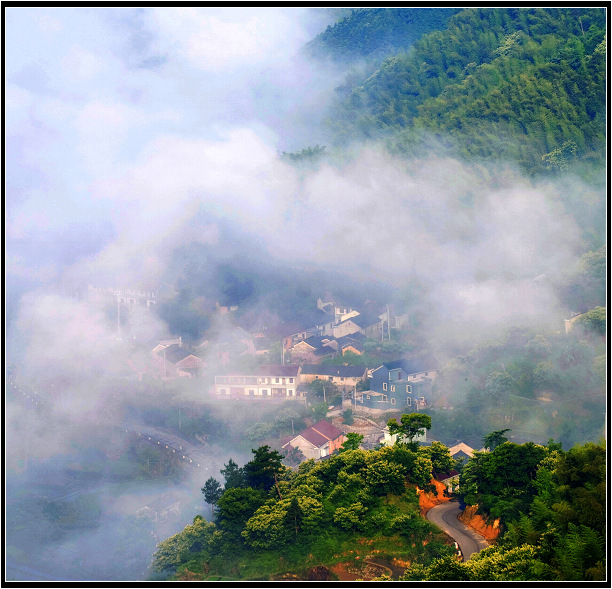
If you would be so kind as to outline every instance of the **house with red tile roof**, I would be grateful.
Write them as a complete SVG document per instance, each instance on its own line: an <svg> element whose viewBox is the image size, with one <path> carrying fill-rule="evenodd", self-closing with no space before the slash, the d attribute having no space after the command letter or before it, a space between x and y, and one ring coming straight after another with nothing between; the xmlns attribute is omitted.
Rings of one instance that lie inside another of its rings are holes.
<svg viewBox="0 0 612 589"><path fill-rule="evenodd" d="M339 429L324 419L303 431L288 442L283 447L299 448L306 459L318 459L332 454L338 450L346 440L343 432Z"/></svg>

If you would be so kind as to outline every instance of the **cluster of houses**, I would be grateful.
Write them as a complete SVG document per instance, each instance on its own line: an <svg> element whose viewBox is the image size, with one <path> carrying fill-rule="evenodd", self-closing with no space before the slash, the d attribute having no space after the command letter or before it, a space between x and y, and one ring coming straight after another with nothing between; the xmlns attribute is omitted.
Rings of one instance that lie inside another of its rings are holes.
<svg viewBox="0 0 612 589"><path fill-rule="evenodd" d="M238 398L294 400L306 399L308 393L305 385L317 379L335 384L341 391L351 393L344 402L362 412L378 413L396 409L411 408L416 411L432 404L432 384L438 369L438 361L433 355L423 356L384 363L375 368L370 369L360 366L306 364L302 365L262 365L247 374L231 373L214 376L213 392L217 397L238 399ZM356 391L359 382L365 383L366 390Z"/></svg>
<svg viewBox="0 0 612 589"><path fill-rule="evenodd" d="M432 384L439 362L431 355L383 363L375 367L351 366L343 360L346 354L363 355L366 340L383 340L389 338L391 329L402 326L402 318L391 314L388 307L383 309L367 302L361 310L337 304L330 297L318 298L316 310L304 320L265 327L252 334L232 321L233 309L219 309L216 333L197 345L185 345L181 337L159 341L153 345L149 357L143 361L127 360L136 378L142 378L144 374L165 380L177 378L192 378L207 374L214 378L211 394L226 399L306 400L310 383L315 380L333 383L344 395L344 402L363 412L382 412L406 407L418 410L432 403ZM247 372L230 369L237 359L246 355L263 358L263 363ZM277 364L264 363L273 353Z"/></svg>

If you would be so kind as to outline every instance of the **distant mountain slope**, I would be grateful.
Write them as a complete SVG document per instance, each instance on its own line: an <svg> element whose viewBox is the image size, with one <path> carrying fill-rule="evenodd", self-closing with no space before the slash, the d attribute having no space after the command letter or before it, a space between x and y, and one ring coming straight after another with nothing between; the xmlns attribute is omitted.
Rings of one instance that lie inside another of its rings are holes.
<svg viewBox="0 0 612 589"><path fill-rule="evenodd" d="M382 8L355 8L348 16L329 26L306 46L306 51L315 57L349 62L366 58L381 58L394 54L399 50L408 48L422 35L433 30L444 28L449 17L461 9L442 7L437 8L391 7Z"/></svg>
<svg viewBox="0 0 612 589"><path fill-rule="evenodd" d="M446 29L432 32L418 39L409 52L387 59L375 73L352 90L330 118L330 123L340 144L370 138L388 137L397 150L413 150L426 134L437 136L468 156L480 158L496 157L517 161L530 172L562 168L574 158L587 159L603 158L605 147L605 111L606 17L604 8L469 8L450 18Z"/></svg>

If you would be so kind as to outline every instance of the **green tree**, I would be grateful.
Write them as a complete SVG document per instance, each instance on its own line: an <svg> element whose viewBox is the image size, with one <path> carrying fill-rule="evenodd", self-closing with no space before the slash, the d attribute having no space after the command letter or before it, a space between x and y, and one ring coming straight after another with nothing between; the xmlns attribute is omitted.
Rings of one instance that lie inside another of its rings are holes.
<svg viewBox="0 0 612 589"><path fill-rule="evenodd" d="M308 535L316 531L320 526L323 513L323 506L317 499L304 495L297 495L293 497L284 499L273 504L269 502L259 508L247 522L242 535L248 545L255 548L270 549L279 549L295 536L296 521L300 519L299 525L302 532ZM291 506L296 498L297 508L293 508L293 515ZM296 515L298 509L302 516Z"/></svg>
<svg viewBox="0 0 612 589"><path fill-rule="evenodd" d="M311 407L311 411L312 417L316 423L322 419L326 418L329 408L328 403L319 403Z"/></svg>
<svg viewBox="0 0 612 589"><path fill-rule="evenodd" d="M226 465L224 465L225 468L220 471L225 479L225 484L224 489L227 490L231 488L235 488L244 486L245 482L243 470L231 457Z"/></svg>
<svg viewBox="0 0 612 589"><path fill-rule="evenodd" d="M274 428L273 424L266 422L257 422L250 426L245 432L246 437L251 441L256 442L264 439L270 436Z"/></svg>
<svg viewBox="0 0 612 589"><path fill-rule="evenodd" d="M402 494L405 489L405 482L404 471L400 465L386 460L377 460L367 466L364 473L364 478L372 493L376 496L383 496L389 494L394 494L398 495ZM430 469L429 474L432 474Z"/></svg>
<svg viewBox="0 0 612 589"><path fill-rule="evenodd" d="M425 433L425 431L431 429L431 417L422 413L413 413L409 414L403 414L400 419L400 425L395 418L390 419L387 424L391 435L397 435L397 439L400 444L405 444L415 450L418 448L418 443L413 442L414 438Z"/></svg>
<svg viewBox="0 0 612 589"><path fill-rule="evenodd" d="M606 334L607 328L607 312L605 307L597 307L576 318L576 322L584 328L585 330L590 331L602 336Z"/></svg>
<svg viewBox="0 0 612 589"><path fill-rule="evenodd" d="M434 472L442 473L447 472L455 466L455 462L451 456L449 448L440 442L434 441L431 445L419 449L419 452L424 452L428 454L432 464L432 468Z"/></svg>
<svg viewBox="0 0 612 589"><path fill-rule="evenodd" d="M267 494L261 490L247 487L245 488L231 488L225 491L220 499L218 500L216 522L219 528L228 534L235 540L241 540L241 533L247 522L257 510L264 504L267 499Z"/></svg>
<svg viewBox="0 0 612 589"><path fill-rule="evenodd" d="M334 523L345 530L351 530L355 531L364 529L365 525L364 521L367 510L361 502L356 502L347 507L339 507L335 510L333 518Z"/></svg>
<svg viewBox="0 0 612 589"><path fill-rule="evenodd" d="M344 452L350 450L358 450L364 438L364 436L360 434L354 432L350 432L346 434L346 438L347 438L340 448L339 452Z"/></svg>
<svg viewBox="0 0 612 589"><path fill-rule="evenodd" d="M459 492L468 504L477 505L487 513L505 523L519 518L521 513L527 512L532 499L537 493L536 476L541 462L548 454L549 450L545 447L529 442L521 445L507 442L498 446L491 452L475 452L465 465L460 476Z"/></svg>
<svg viewBox="0 0 612 589"><path fill-rule="evenodd" d="M253 488L268 491L275 485L277 474L283 471L284 467L282 463L283 456L277 450L270 450L268 444L252 450L254 458L246 464L243 468L246 484Z"/></svg>
<svg viewBox="0 0 612 589"><path fill-rule="evenodd" d="M285 516L285 520L289 526L295 530L295 539L297 539L298 533L301 529L303 518L303 512L298 500L294 494L291 499L290 503Z"/></svg>
<svg viewBox="0 0 612 589"><path fill-rule="evenodd" d="M216 505L223 493L220 483L211 476L206 482L204 486L201 491L204 495L206 503L210 504L211 508L211 517L214 516L214 505Z"/></svg>
<svg viewBox="0 0 612 589"><path fill-rule="evenodd" d="M504 436L505 432L512 431L508 428L506 428L501 430L495 431L488 434L483 438L483 446L487 449L492 451L498 446L509 440Z"/></svg>
<svg viewBox="0 0 612 589"><path fill-rule="evenodd" d="M353 410L349 407L344 411L342 412L342 416L343 420L346 425L350 425L354 422L353 415Z"/></svg>
<svg viewBox="0 0 612 589"><path fill-rule="evenodd" d="M180 532L158 544L157 549L153 557L153 561L152 566L153 570L160 572L174 572L180 564L188 561L205 548L209 539L211 538L216 528L215 524L207 522L200 516L195 516L192 524L187 526Z"/></svg>

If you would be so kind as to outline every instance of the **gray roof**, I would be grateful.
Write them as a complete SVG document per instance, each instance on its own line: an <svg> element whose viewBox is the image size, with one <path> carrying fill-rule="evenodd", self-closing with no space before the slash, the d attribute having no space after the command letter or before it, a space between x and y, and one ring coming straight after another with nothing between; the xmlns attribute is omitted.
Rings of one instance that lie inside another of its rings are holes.
<svg viewBox="0 0 612 589"><path fill-rule="evenodd" d="M402 368L408 374L415 374L421 372L436 370L439 368L439 362L432 354L416 357L390 362L383 363L387 369L392 370L398 368Z"/></svg>
<svg viewBox="0 0 612 589"><path fill-rule="evenodd" d="M364 329L373 325L381 323L382 320L378 316L374 315L366 314L361 314L350 318L346 321L351 321L362 329Z"/></svg>
<svg viewBox="0 0 612 589"><path fill-rule="evenodd" d="M309 375L336 376L354 378L361 378L365 375L366 368L363 366L327 365L304 364L302 368L302 374Z"/></svg>

